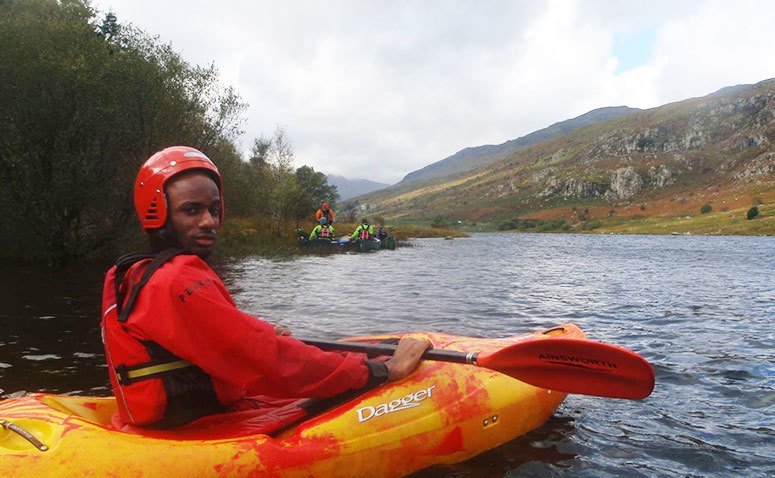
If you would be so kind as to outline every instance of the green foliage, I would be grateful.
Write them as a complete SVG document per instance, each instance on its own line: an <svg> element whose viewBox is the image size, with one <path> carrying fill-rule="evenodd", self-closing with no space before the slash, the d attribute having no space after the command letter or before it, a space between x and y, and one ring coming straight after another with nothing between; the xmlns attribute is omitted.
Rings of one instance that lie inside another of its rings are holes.
<svg viewBox="0 0 775 478"><path fill-rule="evenodd" d="M598 228L602 226L602 225L601 221L597 220L591 220L583 223L580 227L580 229L585 231L589 230L593 230Z"/></svg>
<svg viewBox="0 0 775 478"><path fill-rule="evenodd" d="M329 185L326 175L321 172L317 172L312 168L308 166L302 166L295 171L296 180L299 184L302 190L306 193L308 201L308 211L310 214L317 210L323 202L329 202L331 208L334 208L335 204L339 198L337 187L333 185Z"/></svg>
<svg viewBox="0 0 775 478"><path fill-rule="evenodd" d="M761 197L757 196L758 197L753 198L752 202L752 206L759 206L763 204L765 204L764 203Z"/></svg>
<svg viewBox="0 0 775 478"><path fill-rule="evenodd" d="M746 216L747 220L751 220L759 216L760 212L757 206L752 206L747 212Z"/></svg>
<svg viewBox="0 0 775 478"><path fill-rule="evenodd" d="M497 229L502 231L509 230L532 231L542 232L553 231L567 231L571 229L571 225L564 219L546 220L537 220L527 219L523 220L518 218L514 218L500 223Z"/></svg>
<svg viewBox="0 0 775 478"><path fill-rule="evenodd" d="M700 213L702 214L706 214L710 212L711 212L712 208L710 204L704 204L700 209Z"/></svg>
<svg viewBox="0 0 775 478"><path fill-rule="evenodd" d="M446 228L448 225L447 219L442 215L437 215L434 219L431 224L431 227L438 228Z"/></svg>
<svg viewBox="0 0 775 478"><path fill-rule="evenodd" d="M136 229L130 193L140 164L154 152L172 144L186 144L208 152L211 156L239 133L240 115L244 106L232 90L219 86L216 68L191 67L168 47L134 29L121 27L110 15L98 23L86 0L59 2L52 0L9 0L0 2L0 63L3 75L0 87L0 180L4 185L0 210L6 219L0 227L0 249L3 255L59 262L67 258L94 255Z"/></svg>
<svg viewBox="0 0 775 478"><path fill-rule="evenodd" d="M290 223L285 223L278 226L273 219L262 214L226 222L219 233L219 244L215 252L216 258L241 256L257 254L282 256L289 254L297 249L297 240Z"/></svg>
<svg viewBox="0 0 775 478"><path fill-rule="evenodd" d="M513 230L517 228L518 226L518 219L517 221L513 220L509 220L502 222L497 226L499 231Z"/></svg>
<svg viewBox="0 0 775 478"><path fill-rule="evenodd" d="M120 26L117 21L117 16L112 12L108 12L105 16L101 24L98 28L100 34L108 41L110 41L118 35L120 28Z"/></svg>
<svg viewBox="0 0 775 478"><path fill-rule="evenodd" d="M170 145L183 144L202 150L216 163L223 177L227 218L265 217L258 239L264 243L289 227L287 223L309 216L323 199L333 203L338 197L335 188L328 185L324 175L305 166L293 169L294 151L286 132L278 127L271 139L257 138L246 161L233 141L240 135L245 105L232 88L222 86L215 66L190 66L169 46L133 27L122 25L112 12L98 19L86 0L1 0L0 5L0 176L0 212L6 220L0 226L0 256L60 263L74 257L116 256L122 247L144 242L135 219L131 192L138 169L151 154ZM235 235L234 244L249 240Z"/></svg>
<svg viewBox="0 0 775 478"><path fill-rule="evenodd" d="M544 221L542 220L538 221L537 227L540 232L556 231L560 230L562 231L566 231L570 229L570 225L563 219L557 219L555 220Z"/></svg>
<svg viewBox="0 0 775 478"><path fill-rule="evenodd" d="M284 222L296 222L305 217L309 217L314 211L311 197L298 180L304 177L304 171L298 178L293 167L295 154L290 140L283 128L277 127L265 153L265 158L269 173L269 179L267 187L257 192L265 195L268 199L268 205L266 212L272 215L278 222L278 227Z"/></svg>
<svg viewBox="0 0 775 478"><path fill-rule="evenodd" d="M541 221L537 221L529 219L527 219L519 221L517 229L524 229L522 230L532 229L537 227Z"/></svg>

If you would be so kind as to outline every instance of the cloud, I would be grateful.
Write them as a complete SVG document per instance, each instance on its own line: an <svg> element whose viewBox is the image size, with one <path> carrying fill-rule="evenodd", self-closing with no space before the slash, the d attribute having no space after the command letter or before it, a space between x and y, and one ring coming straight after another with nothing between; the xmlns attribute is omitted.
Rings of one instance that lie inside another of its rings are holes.
<svg viewBox="0 0 775 478"><path fill-rule="evenodd" d="M470 146L504 142L598 107L617 105L648 107L708 93L727 85L758 81L775 75L775 57L770 50L775 41L775 4L768 1L653 1L646 4L610 0L526 1L465 1L391 2L361 1L234 1L214 2L122 0L96 0L95 7L105 12L112 7L121 22L130 22L169 43L189 61L198 64L216 63L226 84L231 84L250 105L243 144L248 147L255 136L270 136L278 124L286 130L297 153L297 166L307 164L322 172L394 183L406 174ZM620 72L614 41L644 31L654 31L650 52L640 65Z"/></svg>
<svg viewBox="0 0 775 478"><path fill-rule="evenodd" d="M731 3L720 1L703 4L693 15L665 23L657 38L654 62L660 65L661 72L656 82L660 90L660 99L671 101L704 94L727 86L744 83L753 83L775 76L775 55L772 48L775 43L775 3L747 1Z"/></svg>

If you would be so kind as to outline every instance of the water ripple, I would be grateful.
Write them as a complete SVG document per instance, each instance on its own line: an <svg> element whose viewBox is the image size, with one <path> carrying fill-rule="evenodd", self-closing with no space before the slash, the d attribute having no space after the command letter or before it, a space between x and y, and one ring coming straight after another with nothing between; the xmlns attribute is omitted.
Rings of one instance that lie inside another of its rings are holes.
<svg viewBox="0 0 775 478"><path fill-rule="evenodd" d="M375 253L301 257L290 260L246 259L217 266L240 308L293 330L296 336L332 337L425 330L480 337L509 336L572 321L583 327L591 339L621 345L640 353L653 363L657 379L655 392L646 400L630 401L571 395L545 426L466 462L424 470L416 476L493 477L775 477L775 280L775 243L775 237L749 237L538 235L528 234L477 234L470 238L451 241L425 239L413 241L413 247ZM3 398L28 390L102 395L110 392L99 333L99 296L104 270L38 271L25 267L0 270L7 298L0 319L2 332L0 375Z"/></svg>

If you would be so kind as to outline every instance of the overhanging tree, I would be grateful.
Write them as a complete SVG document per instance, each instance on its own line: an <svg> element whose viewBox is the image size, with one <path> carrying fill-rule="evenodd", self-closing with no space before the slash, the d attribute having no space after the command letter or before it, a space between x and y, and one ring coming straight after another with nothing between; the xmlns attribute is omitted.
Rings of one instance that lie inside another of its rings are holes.
<svg viewBox="0 0 775 478"><path fill-rule="evenodd" d="M113 15L98 23L87 1L7 0L0 2L0 105L0 178L3 184L0 210L8 220L0 224L0 254L28 259L43 259L53 262L93 254L134 229L131 190L137 168L151 153L173 144L187 144L202 150L231 150L225 144L238 135L244 105L233 90L219 86L216 67L191 67L167 45L162 45L137 30L120 26ZM240 174L239 156L226 154L218 160L225 171Z"/></svg>

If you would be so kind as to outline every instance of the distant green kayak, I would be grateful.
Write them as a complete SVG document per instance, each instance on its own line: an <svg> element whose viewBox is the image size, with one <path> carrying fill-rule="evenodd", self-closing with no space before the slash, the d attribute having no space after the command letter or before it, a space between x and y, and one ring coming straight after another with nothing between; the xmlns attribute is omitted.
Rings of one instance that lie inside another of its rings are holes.
<svg viewBox="0 0 775 478"><path fill-rule="evenodd" d="M299 240L299 244L301 247L308 248L325 249L338 250L342 248L342 246L338 240L322 239L314 239L312 240L304 239Z"/></svg>
<svg viewBox="0 0 775 478"><path fill-rule="evenodd" d="M396 246L396 243L395 236L389 236L382 240L382 245L380 246L384 249L393 250L395 250Z"/></svg>
<svg viewBox="0 0 775 478"><path fill-rule="evenodd" d="M371 239L357 239L356 244L357 250L361 252L365 252L379 250L382 246L382 242L378 239L373 238Z"/></svg>

